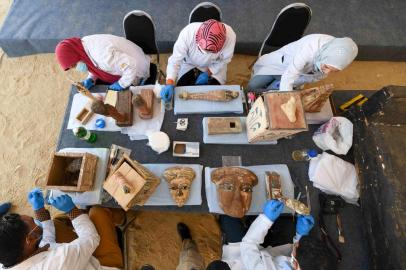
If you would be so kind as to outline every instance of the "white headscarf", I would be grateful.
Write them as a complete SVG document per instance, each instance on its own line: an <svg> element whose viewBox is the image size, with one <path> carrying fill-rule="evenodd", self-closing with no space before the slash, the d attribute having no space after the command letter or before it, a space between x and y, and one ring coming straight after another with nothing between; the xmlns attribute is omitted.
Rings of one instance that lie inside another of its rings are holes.
<svg viewBox="0 0 406 270"><path fill-rule="evenodd" d="M321 64L329 65L339 70L343 70L345 68L354 60L358 53L358 48L354 41L351 38L346 37L342 38L335 38L322 46L319 50L315 57L314 61L315 69L321 71Z"/></svg>

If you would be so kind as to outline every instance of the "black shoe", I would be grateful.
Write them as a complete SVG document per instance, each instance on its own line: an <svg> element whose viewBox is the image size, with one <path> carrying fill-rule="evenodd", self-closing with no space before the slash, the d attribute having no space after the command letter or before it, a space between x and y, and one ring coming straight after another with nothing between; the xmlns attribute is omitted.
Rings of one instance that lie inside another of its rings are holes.
<svg viewBox="0 0 406 270"><path fill-rule="evenodd" d="M142 270L154 270L156 269L152 266L148 264L144 265L139 269Z"/></svg>
<svg viewBox="0 0 406 270"><path fill-rule="evenodd" d="M190 231L188 227L188 226L183 223L178 223L177 225L177 229L178 233L182 240L182 241L186 239L192 239L191 236Z"/></svg>

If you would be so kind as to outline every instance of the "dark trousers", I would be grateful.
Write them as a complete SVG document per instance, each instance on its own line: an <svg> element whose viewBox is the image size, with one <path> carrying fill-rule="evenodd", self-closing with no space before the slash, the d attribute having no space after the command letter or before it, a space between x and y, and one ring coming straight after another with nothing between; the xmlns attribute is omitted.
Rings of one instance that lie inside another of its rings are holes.
<svg viewBox="0 0 406 270"><path fill-rule="evenodd" d="M177 81L177 86L188 86L195 85L196 80L198 76L203 72L196 68L195 68L193 69L192 69L179 78L178 83ZM219 83L215 78L210 77L208 81L208 85L220 85L220 81Z"/></svg>
<svg viewBox="0 0 406 270"><path fill-rule="evenodd" d="M225 215L219 215L220 227L223 234L224 244L241 242L246 233L251 225L253 223L257 216L246 216L243 218L235 218ZM277 246L289 243L291 243L296 231L295 224L293 220L291 214L286 216L280 216L274 223L266 236L262 245L263 247L272 246Z"/></svg>

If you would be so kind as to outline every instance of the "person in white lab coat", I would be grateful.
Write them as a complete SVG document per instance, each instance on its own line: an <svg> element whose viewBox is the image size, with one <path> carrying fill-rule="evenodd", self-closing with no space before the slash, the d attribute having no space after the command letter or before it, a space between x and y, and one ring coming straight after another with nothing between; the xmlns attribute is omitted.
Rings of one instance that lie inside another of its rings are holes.
<svg viewBox="0 0 406 270"><path fill-rule="evenodd" d="M233 56L236 39L236 34L230 26L212 19L205 22L197 22L189 24L181 31L173 49L173 54L168 58L166 83L161 92L161 98L167 102L171 100L173 94L175 83L177 86L194 85L217 85L226 83L227 64L230 62Z"/></svg>
<svg viewBox="0 0 406 270"><path fill-rule="evenodd" d="M297 219L296 230L296 235L293 240L293 244L288 244L280 246L263 248L261 245L270 228L279 216L284 207L283 203L277 200L269 200L264 207L264 213L259 215L251 225L241 242L228 244L223 246L222 262L216 261L208 266L206 270L221 270L225 269L240 270L279 270L283 269L290 270L295 269L332 270L336 269L336 262L332 255L321 241L307 237L314 224L314 220L312 216L307 216L299 215Z"/></svg>
<svg viewBox="0 0 406 270"><path fill-rule="evenodd" d="M116 265L102 266L99 259L93 256L101 248L103 239L99 235L95 226L87 214L75 207L71 198L67 195L63 195L51 200L49 203L57 209L66 213L70 218L77 237L78 238L69 243L60 244L56 243L56 234L54 222L51 220L49 212L44 207L44 198L40 190L34 189L29 194L29 201L35 213L36 221L31 217L15 214L8 214L1 218L0 223L0 261L1 269L11 269L15 270L32 269L44 270L48 269L57 270L63 270L82 269L93 270L119 269L123 267L121 251L119 255L122 261L116 261ZM99 253L98 257L109 260L109 256L116 257L115 251L110 244L110 250L104 254ZM114 228L108 218L103 217L103 221L102 226ZM116 240L117 249L119 250L117 239Z"/></svg>
<svg viewBox="0 0 406 270"><path fill-rule="evenodd" d="M150 57L144 53L140 47L132 42L122 37L106 34L96 34L79 38L75 37L62 40L56 47L55 51L57 59L64 72L74 67L79 71L84 72L89 72L88 78L81 83L88 89L94 86L97 79L110 84L109 89L113 90L120 91L132 85L138 85L141 81L145 80L149 77L150 65Z"/></svg>
<svg viewBox="0 0 406 270"><path fill-rule="evenodd" d="M252 90L262 89L273 90L289 91L299 87L306 83L316 82L327 77L328 74L340 71L344 69L353 62L358 52L357 46L353 40L347 37L341 38L336 38L332 36L323 34L310 34L275 51L264 55L259 58L254 65L253 70L253 76L248 84L247 89Z"/></svg>

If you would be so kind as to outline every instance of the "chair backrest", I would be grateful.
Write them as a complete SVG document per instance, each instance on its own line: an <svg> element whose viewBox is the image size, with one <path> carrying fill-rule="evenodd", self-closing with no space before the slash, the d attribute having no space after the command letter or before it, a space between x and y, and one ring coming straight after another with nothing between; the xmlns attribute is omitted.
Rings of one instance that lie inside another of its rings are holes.
<svg viewBox="0 0 406 270"><path fill-rule="evenodd" d="M143 11L139 10L135 10L126 14L123 20L123 25L125 36L126 38L141 47L145 54L156 54L158 63L159 63L159 51L156 43L155 32L155 27L151 16L147 13Z"/></svg>
<svg viewBox="0 0 406 270"><path fill-rule="evenodd" d="M311 19L312 13L311 8L307 5L303 3L294 3L287 6L281 10L276 19L268 35L265 39L261 47L258 57L262 56L263 50L265 45L276 48L279 48L297 40L302 37Z"/></svg>
<svg viewBox="0 0 406 270"><path fill-rule="evenodd" d="M199 4L191 11L189 18L189 23L198 22L204 22L210 19L214 19L221 22L222 20L222 14L220 9L216 4L209 2L203 2Z"/></svg>

